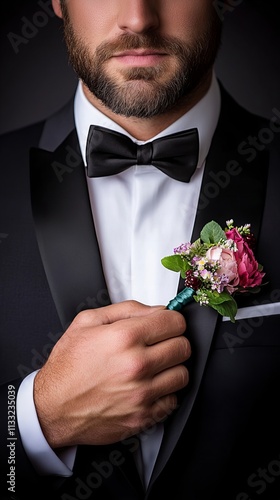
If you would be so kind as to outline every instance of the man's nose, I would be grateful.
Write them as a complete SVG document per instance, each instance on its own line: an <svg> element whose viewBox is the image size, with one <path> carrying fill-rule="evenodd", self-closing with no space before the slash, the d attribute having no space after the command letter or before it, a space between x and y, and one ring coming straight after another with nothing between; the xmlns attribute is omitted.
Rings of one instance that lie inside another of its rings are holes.
<svg viewBox="0 0 280 500"><path fill-rule="evenodd" d="M157 0L120 0L120 7L118 17L118 27L125 32L135 33L140 34L158 28L159 24L159 17L158 12L156 6Z"/></svg>

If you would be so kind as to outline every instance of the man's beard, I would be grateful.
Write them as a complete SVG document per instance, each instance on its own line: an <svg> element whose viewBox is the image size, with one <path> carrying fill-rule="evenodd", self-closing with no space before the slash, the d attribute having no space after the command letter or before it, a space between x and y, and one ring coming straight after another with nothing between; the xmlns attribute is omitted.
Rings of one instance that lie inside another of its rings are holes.
<svg viewBox="0 0 280 500"><path fill-rule="evenodd" d="M93 55L83 40L77 36L74 31L65 6L64 11L64 34L71 64L78 76L88 88L92 94L114 113L128 117L149 118L163 113L179 105L183 101L190 99L194 91L204 80L213 66L220 45L221 33L221 24L215 12L206 31L190 46L185 46L178 38L164 37L152 32L140 35L128 34L122 34L116 41L100 43ZM106 62L117 53L140 48L158 50L172 56L172 60L176 61L172 75L163 82L163 74L171 68L168 61L154 67L133 67L120 70L124 81L120 82L106 72Z"/></svg>

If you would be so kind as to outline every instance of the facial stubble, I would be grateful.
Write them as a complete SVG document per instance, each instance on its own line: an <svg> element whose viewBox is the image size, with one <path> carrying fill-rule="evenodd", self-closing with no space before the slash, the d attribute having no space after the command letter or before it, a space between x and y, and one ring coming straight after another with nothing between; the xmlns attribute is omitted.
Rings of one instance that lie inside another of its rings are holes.
<svg viewBox="0 0 280 500"><path fill-rule="evenodd" d="M197 40L188 46L176 38L164 37L154 32L139 35L124 33L118 39L111 42L104 42L99 45L93 54L88 45L75 32L66 9L64 9L64 35L70 62L77 75L84 83L92 94L114 113L128 117L149 118L162 114L177 106L184 100L191 98L193 92L201 83L213 66L220 43L221 27L216 15L212 18L206 33L200 35ZM110 60L115 54L138 49L152 49L167 54L162 63L152 67L135 67L118 69L118 74L110 71Z"/></svg>

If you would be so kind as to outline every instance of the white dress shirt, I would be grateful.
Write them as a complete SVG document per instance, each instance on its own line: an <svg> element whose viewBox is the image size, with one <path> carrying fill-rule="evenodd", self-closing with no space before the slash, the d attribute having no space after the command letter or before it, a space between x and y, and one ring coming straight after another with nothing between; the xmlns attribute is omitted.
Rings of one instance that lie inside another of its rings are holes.
<svg viewBox="0 0 280 500"><path fill-rule="evenodd" d="M213 75L211 87L201 101L188 112L159 134L150 140L187 129L197 127L199 135L199 159L197 168L189 183L180 182L170 178L153 166L135 165L121 173L113 176L87 179L91 206L97 237L101 252L103 269L111 301L114 303L129 299L133 299L151 305L161 304L166 305L177 293L179 275L164 268L160 260L165 256L173 254L173 249L183 243L190 241L195 218L205 161L218 120L220 109L220 93L215 74ZM67 449L58 455L50 448L41 431L33 401L33 383L36 372L23 379L17 398L17 414L22 441L29 458L39 473L69 476L75 459L75 447ZM80 82L76 91L74 112L77 131L83 159L86 165L85 151L89 127L93 124L105 127L125 134L138 144L144 144L128 134L125 130L90 104L83 92ZM140 435L141 445L141 456L136 457L139 469L142 473L143 483L147 486L157 457L163 434L163 424L158 424L148 433Z"/></svg>

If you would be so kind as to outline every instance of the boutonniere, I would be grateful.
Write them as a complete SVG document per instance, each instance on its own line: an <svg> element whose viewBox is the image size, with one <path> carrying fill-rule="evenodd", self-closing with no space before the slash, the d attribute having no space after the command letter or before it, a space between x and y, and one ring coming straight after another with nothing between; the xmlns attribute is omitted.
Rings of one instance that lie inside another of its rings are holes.
<svg viewBox="0 0 280 500"><path fill-rule="evenodd" d="M216 222L212 221L205 225L201 231L199 239L192 243L185 243L174 249L174 255L164 257L161 262L168 269L180 273L185 282L185 288L167 305L168 309L180 310L182 306L193 300L202 306L209 306L217 310L219 314L229 317L233 323L237 312L237 305L234 295L249 292L255 293L259 292L265 275L263 268L257 261L254 254L255 239L252 233L250 223L240 227L234 226L233 220L228 220L224 229Z"/></svg>

